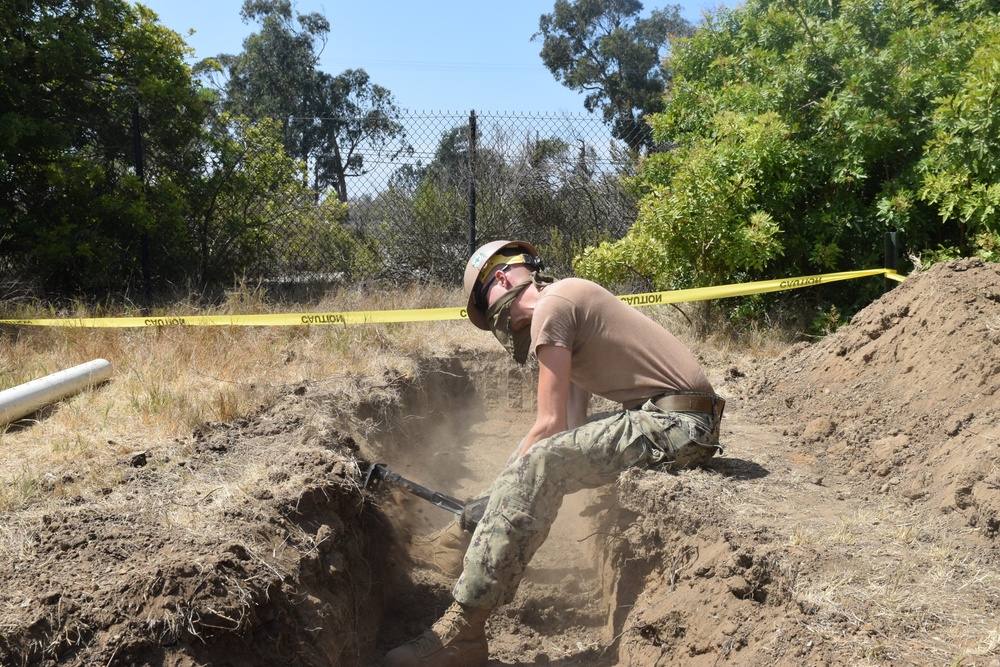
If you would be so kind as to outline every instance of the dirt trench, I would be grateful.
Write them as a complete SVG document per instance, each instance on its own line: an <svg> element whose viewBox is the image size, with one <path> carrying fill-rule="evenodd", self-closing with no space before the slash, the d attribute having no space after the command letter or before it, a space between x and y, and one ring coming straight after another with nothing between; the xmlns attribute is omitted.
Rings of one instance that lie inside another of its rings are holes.
<svg viewBox="0 0 1000 667"><path fill-rule="evenodd" d="M380 378L359 378L352 391L331 393L309 383L289 388L278 402L234 423L207 423L181 442L149 444L120 462L123 477L86 496L5 517L0 543L13 558L0 562L0 576L8 584L0 600L0 665L340 665L375 665L389 648L407 639L448 603L447 582L414 567L405 550L410 535L431 530L453 519L451 514L383 483L377 490L361 488L369 465L379 461L423 484L465 498L481 492L495 472L497 448L513 448L533 400L526 371L508 365L501 355L458 350L454 356L424 358Z"/></svg>
<svg viewBox="0 0 1000 667"><path fill-rule="evenodd" d="M723 430L725 453L705 469L674 473L631 470L614 486L569 497L515 599L489 619L490 666L881 665L1000 667L1000 561L996 548L1000 490L996 391L1000 388L1000 267L964 259L912 276L833 335L767 360L697 348L717 391L728 398ZM464 498L480 494L527 430L533 415L533 373L513 366L499 353L458 349L453 354L412 360L408 369L380 378L359 378L352 392L330 392L313 382L290 388L279 402L235 423L207 424L180 443L153 443L122 462L123 477L89 496L5 517L0 544L11 557L0 561L0 665L267 665L376 667L386 651L425 629L450 602L449 580L408 558L408 540L452 520L448 513L406 493L360 489L363 470L377 461L422 484Z"/></svg>

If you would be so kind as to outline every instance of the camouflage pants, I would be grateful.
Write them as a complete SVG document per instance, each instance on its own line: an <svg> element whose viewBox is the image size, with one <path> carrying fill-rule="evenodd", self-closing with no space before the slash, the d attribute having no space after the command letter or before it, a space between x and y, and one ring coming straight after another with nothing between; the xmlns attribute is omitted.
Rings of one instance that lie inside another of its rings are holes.
<svg viewBox="0 0 1000 667"><path fill-rule="evenodd" d="M649 402L640 409L618 412L538 442L522 457L511 462L490 487L486 510L474 533L465 557L463 573L453 588L454 600L471 607L493 608L510 602L516 592L528 563L547 536L565 495L587 488L595 488L615 481L620 473L633 466L672 469L693 466L707 460L719 450L719 422L713 416L697 413L665 413Z"/></svg>

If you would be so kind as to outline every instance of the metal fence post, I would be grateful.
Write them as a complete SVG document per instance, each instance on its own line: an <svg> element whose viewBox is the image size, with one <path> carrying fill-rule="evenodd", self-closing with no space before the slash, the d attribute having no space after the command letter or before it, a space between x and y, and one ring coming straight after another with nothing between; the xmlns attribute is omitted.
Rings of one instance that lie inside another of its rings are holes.
<svg viewBox="0 0 1000 667"><path fill-rule="evenodd" d="M137 177L140 181L141 187L145 187L144 161L142 148L141 119L138 103L133 108L132 120L133 130L133 141L135 168ZM140 256L144 295L148 305L151 301L151 292L149 258L149 233L144 224L140 240Z"/></svg>
<svg viewBox="0 0 1000 667"><path fill-rule="evenodd" d="M468 156L469 182L468 221L468 257L472 256L477 247L476 212L476 151L477 135L476 116L475 111L471 109L469 119L469 133Z"/></svg>
<svg viewBox="0 0 1000 667"><path fill-rule="evenodd" d="M899 232L886 232L884 236L884 268L889 269L894 271L898 270L899 238ZM885 284L885 291L888 292L895 284L895 282L887 276L884 278Z"/></svg>

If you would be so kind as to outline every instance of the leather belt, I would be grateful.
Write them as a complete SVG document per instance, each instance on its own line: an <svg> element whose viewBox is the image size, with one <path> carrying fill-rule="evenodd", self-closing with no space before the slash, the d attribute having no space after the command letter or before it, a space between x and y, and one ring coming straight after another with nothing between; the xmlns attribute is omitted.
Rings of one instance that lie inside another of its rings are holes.
<svg viewBox="0 0 1000 667"><path fill-rule="evenodd" d="M678 393L663 395L652 399L654 404L660 409L666 412L693 412L713 415L717 418L721 418L725 404L725 399L711 394L695 393Z"/></svg>

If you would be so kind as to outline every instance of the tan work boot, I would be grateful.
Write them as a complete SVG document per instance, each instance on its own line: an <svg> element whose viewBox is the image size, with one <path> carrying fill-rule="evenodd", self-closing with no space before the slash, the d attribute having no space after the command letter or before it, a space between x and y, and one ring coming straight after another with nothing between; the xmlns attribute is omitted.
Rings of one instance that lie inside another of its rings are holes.
<svg viewBox="0 0 1000 667"><path fill-rule="evenodd" d="M384 667L483 667L488 661L488 646L484 623L492 610L464 606L456 602L449 607L441 618L427 632L388 653L384 661Z"/></svg>
<svg viewBox="0 0 1000 667"><path fill-rule="evenodd" d="M453 578L458 578L463 570L464 555L471 541L471 534L463 530L456 521L452 521L445 527L428 535L413 538L410 549L410 554L414 561L437 570L446 576Z"/></svg>

